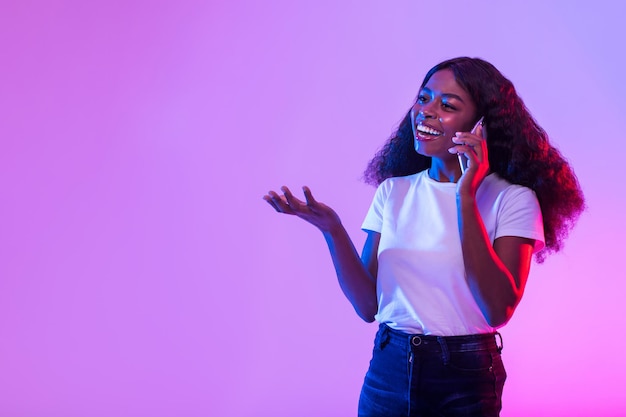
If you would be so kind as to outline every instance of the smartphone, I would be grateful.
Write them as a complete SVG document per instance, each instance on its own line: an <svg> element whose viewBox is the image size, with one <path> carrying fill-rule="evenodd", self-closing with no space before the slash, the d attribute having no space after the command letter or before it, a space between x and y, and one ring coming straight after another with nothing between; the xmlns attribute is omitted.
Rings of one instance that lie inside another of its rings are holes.
<svg viewBox="0 0 626 417"><path fill-rule="evenodd" d="M457 155L462 175L463 174L464 174L467 168L466 162L463 160L467 161L469 160L460 153L457 153ZM484 116L483 115L477 122L474 126L471 131L472 134L475 134L478 127L478 126L483 125L484 121Z"/></svg>

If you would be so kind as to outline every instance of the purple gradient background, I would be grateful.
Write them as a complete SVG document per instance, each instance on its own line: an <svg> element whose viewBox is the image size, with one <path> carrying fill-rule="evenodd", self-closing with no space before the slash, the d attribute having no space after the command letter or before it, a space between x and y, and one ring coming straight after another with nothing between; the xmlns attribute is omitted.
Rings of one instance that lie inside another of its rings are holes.
<svg viewBox="0 0 626 417"><path fill-rule="evenodd" d="M514 82L529 108L574 166L590 205L561 254L533 267L525 296L513 320L502 330L508 374L502 416L626 416L626 369L624 239L626 232L623 143L626 107L624 6L615 1L573 2L440 2L396 1L300 2L283 0L267 2L81 1L4 1L0 7L0 351L0 417L355 416L360 385L369 360L375 326L361 322L339 290L321 233L300 221L275 214L260 197L271 188L310 186L318 199L336 208L359 249L365 238L359 227L375 189L359 181L364 166L408 108L426 71L436 62L458 55L480 56L492 62Z"/></svg>

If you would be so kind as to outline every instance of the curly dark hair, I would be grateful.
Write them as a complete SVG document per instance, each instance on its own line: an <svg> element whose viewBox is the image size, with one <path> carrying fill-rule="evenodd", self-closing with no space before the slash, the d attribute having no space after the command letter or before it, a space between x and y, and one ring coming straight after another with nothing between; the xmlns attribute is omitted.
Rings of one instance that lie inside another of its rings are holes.
<svg viewBox="0 0 626 417"><path fill-rule="evenodd" d="M509 182L531 188L536 194L542 211L546 249L536 254L536 261L543 262L548 254L557 252L562 248L563 242L585 208L585 200L577 178L569 164L555 147L550 144L548 136L534 119L517 93L512 83L491 64L479 58L459 57L442 62L433 67L426 75L420 89L424 87L434 73L444 69L451 70L460 86L466 90L475 102L479 116L483 114L488 136L487 142L490 170ZM432 159L415 152L409 110L397 129L369 163L364 173L364 179L367 184L377 185L389 177L406 176L428 169Z"/></svg>

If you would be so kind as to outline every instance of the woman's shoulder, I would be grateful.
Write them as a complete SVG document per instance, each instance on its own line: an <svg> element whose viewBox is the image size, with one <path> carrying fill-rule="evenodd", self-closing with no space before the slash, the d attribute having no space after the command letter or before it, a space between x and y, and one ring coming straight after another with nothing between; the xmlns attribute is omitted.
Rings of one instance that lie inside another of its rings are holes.
<svg viewBox="0 0 626 417"><path fill-rule="evenodd" d="M413 183L421 181L425 178L429 178L427 174L428 170L426 169L413 174L402 176L398 176L390 177L385 180L381 184L385 183L392 184Z"/></svg>
<svg viewBox="0 0 626 417"><path fill-rule="evenodd" d="M401 195L405 194L416 187L424 180L424 176L427 172L426 170L417 173L404 176L399 176L389 177L384 180L378 185L376 193L378 196L385 199L392 195Z"/></svg>
<svg viewBox="0 0 626 417"><path fill-rule="evenodd" d="M535 191L523 185L512 183L501 177L496 173L491 173L486 177L481 186L481 192L492 195L494 198L501 197L516 198L523 196L526 198L536 199Z"/></svg>
<svg viewBox="0 0 626 417"><path fill-rule="evenodd" d="M521 185L512 183L509 181L503 178L496 173L491 173L484 178L483 184L488 187L501 190L520 188L528 188Z"/></svg>

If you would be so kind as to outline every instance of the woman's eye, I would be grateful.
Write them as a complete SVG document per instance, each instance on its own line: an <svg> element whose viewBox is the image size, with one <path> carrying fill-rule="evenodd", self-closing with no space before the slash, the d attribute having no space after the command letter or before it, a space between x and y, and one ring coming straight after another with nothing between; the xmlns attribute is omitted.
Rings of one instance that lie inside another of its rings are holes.
<svg viewBox="0 0 626 417"><path fill-rule="evenodd" d="M424 103L428 101L428 97L426 96L421 95L419 96L418 97L417 102L420 103Z"/></svg>
<svg viewBox="0 0 626 417"><path fill-rule="evenodd" d="M443 104L442 102L442 106L447 109L451 110L455 110L457 108L448 103L444 102Z"/></svg>

